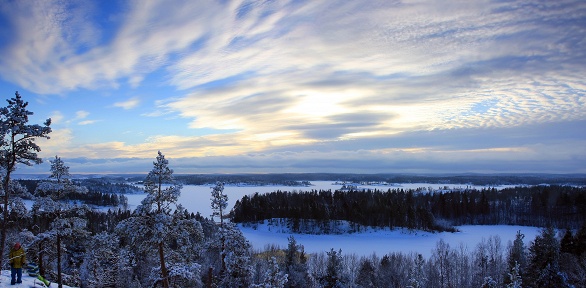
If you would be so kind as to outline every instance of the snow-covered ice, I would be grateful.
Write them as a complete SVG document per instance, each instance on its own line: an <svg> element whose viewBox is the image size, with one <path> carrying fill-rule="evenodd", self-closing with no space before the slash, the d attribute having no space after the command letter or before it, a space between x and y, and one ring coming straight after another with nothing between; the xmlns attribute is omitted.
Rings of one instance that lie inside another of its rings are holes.
<svg viewBox="0 0 586 288"><path fill-rule="evenodd" d="M419 253L426 257L430 256L438 241L442 239L452 248L456 248L462 243L470 250L474 250L481 241L495 235L499 236L504 247L515 238L517 231L521 231L525 236L524 241L527 246L540 233L541 228L536 227L497 225L493 226L473 225L457 226L460 232L452 233L448 232L434 233L401 229L392 230L388 229L369 229L365 232L336 235L318 235L283 233L273 231L269 231L269 224L259 224L256 230L251 227L239 227L254 249L262 250L268 245L274 244L285 250L287 246L289 236L293 235L299 245L303 245L306 253L315 253L341 249L343 254L355 254L359 256L368 256L374 253L380 257L391 252L399 252L408 253L412 252Z"/></svg>

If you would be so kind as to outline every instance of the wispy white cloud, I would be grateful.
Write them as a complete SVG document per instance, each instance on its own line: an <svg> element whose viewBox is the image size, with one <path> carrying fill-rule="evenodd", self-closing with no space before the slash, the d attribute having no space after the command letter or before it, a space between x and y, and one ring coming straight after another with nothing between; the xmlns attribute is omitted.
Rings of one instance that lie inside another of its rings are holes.
<svg viewBox="0 0 586 288"><path fill-rule="evenodd" d="M126 100L128 101L118 102L114 103L114 107L118 107L122 108L126 110L132 109L136 107L140 104L140 101L138 97L133 97L133 98Z"/></svg>
<svg viewBox="0 0 586 288"><path fill-rule="evenodd" d="M88 125L93 124L97 122L97 120L83 120L85 121L80 121L79 120L78 125Z"/></svg>
<svg viewBox="0 0 586 288"><path fill-rule="evenodd" d="M82 110L80 110L76 112L76 119L83 119L87 118L87 115L88 117L90 113L86 111Z"/></svg>

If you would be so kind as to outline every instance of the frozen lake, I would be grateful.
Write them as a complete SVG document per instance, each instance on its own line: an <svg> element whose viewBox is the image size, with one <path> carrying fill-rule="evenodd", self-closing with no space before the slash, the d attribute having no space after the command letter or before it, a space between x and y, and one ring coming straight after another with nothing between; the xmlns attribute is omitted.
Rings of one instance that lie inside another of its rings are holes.
<svg viewBox="0 0 586 288"><path fill-rule="evenodd" d="M289 191L336 190L341 188L342 184L335 184L331 181L313 181L311 186L302 186L298 187L292 186L225 186L224 192L229 198L227 211L231 210L235 202L246 195L252 195L255 193L267 193L279 190L282 191ZM203 217L208 217L212 214L211 205L211 186L207 185L184 185L179 201L189 212L199 212ZM386 186L378 185L361 185L357 188L385 190L402 188L406 190L411 189L423 188L427 189L430 188L435 190L440 189L446 186L455 189L473 188L480 189L490 187L484 186L477 186L462 184L439 184L417 183L407 183L405 184L395 184ZM145 194L132 194L127 195L130 209L134 209L140 202L144 198ZM512 186L500 186L495 188L500 189Z"/></svg>
<svg viewBox="0 0 586 288"><path fill-rule="evenodd" d="M333 248L335 250L341 249L343 254L355 254L359 256L368 256L374 253L380 257L391 252L401 252L406 254L412 252L418 253L428 258L440 239L444 240L452 248L457 248L462 244L469 251L473 251L482 240L486 241L489 237L498 235L501 239L502 249L506 248L509 242L514 240L518 230L525 235L524 242L527 247L542 230L536 227L497 225L492 226L478 225L466 225L456 227L461 231L454 233L445 232L439 233L434 233L419 231L410 231L406 229L391 230L387 229L370 229L365 232L336 235L314 235L281 233L270 231L269 225L259 225L257 229L249 227L240 227L240 229L255 249L262 251L268 245L276 245L283 249L287 248L289 235L294 235L297 244L303 245L306 253L313 253L326 252Z"/></svg>
<svg viewBox="0 0 586 288"><path fill-rule="evenodd" d="M517 231L524 233L526 246L539 234L540 228L533 227L500 225L498 226L464 226L458 227L461 232L455 233L432 233L419 231L397 230L369 230L365 232L339 235L318 235L294 234L298 244L304 245L306 252L311 253L328 251L332 248L341 249L343 253L365 256L375 253L380 256L392 252L416 252L428 257L441 238L453 248L457 247L462 243L470 250L475 249L477 243L494 235L498 235L502 241L504 249L508 242L514 240ZM234 203L245 195L251 195L255 193L266 193L279 190L286 191L336 190L341 188L341 184L334 184L330 181L313 181L313 186L305 187L279 186L225 186L224 192L229 196L228 211L233 207ZM211 186L184 185L179 201L189 212L199 212L203 216L208 217L213 213L210 206ZM244 235L251 243L255 249L262 250L270 243L286 249L290 234L271 231L269 225L260 225L255 229L248 227L240 227ZM446 186L453 189L474 188L479 189L491 187L460 184L444 184L410 183L408 184L396 184L392 186L366 185L358 187L384 190L397 188L410 189L425 188L429 187L434 190L442 189ZM135 208L145 196L144 194L127 195L131 209ZM512 186L500 186L495 188L500 189Z"/></svg>

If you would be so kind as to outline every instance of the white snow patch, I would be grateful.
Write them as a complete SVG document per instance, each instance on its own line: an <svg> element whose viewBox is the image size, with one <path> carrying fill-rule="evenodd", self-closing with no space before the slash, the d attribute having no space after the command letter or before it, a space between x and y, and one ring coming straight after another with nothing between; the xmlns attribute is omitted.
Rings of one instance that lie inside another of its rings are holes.
<svg viewBox="0 0 586 288"><path fill-rule="evenodd" d="M41 284L42 282L34 277L29 276L25 269L23 269L22 280L22 284L11 285L10 282L11 281L10 270L2 270L0 280L0 288L14 287L18 288L27 287L27 288L32 287L40 288L45 287L44 284ZM57 287L57 283L51 283L49 287ZM72 288L71 286L63 285L64 288Z"/></svg>

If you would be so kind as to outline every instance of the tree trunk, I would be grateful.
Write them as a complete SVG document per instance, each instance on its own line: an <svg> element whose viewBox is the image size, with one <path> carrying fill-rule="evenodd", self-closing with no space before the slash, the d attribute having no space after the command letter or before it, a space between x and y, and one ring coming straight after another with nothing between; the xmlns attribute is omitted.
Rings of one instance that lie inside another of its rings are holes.
<svg viewBox="0 0 586 288"><path fill-rule="evenodd" d="M164 288L169 288L169 285L168 272L165 265L164 255L163 244L164 243L160 242L158 244L158 248L161 266L162 282Z"/></svg>
<svg viewBox="0 0 586 288"><path fill-rule="evenodd" d="M222 276L223 277L226 270L225 256L225 235L223 219L223 210L221 206L220 207L220 225L221 229L220 229L222 234L221 237L222 246L221 249L221 269L220 273Z"/></svg>
<svg viewBox="0 0 586 288"><path fill-rule="evenodd" d="M208 288L212 288L213 276L213 268L211 267L209 267L208 272L208 280L206 286Z"/></svg>
<svg viewBox="0 0 586 288"><path fill-rule="evenodd" d="M38 255L38 259L39 275L45 277L45 268L43 263L44 251L43 244L44 240L40 240L38 245L39 249Z"/></svg>
<svg viewBox="0 0 586 288"><path fill-rule="evenodd" d="M61 288L63 287L62 280L61 261L61 236L57 233L56 239L57 247L57 279L58 287Z"/></svg>
<svg viewBox="0 0 586 288"><path fill-rule="evenodd" d="M8 224L8 212L9 192L8 188L10 179L10 171L7 169L7 173L2 184L4 189L3 206L2 214L3 218L1 229L0 242L0 267L3 267L3 263L4 257L1 255L5 255L4 253L7 234Z"/></svg>

